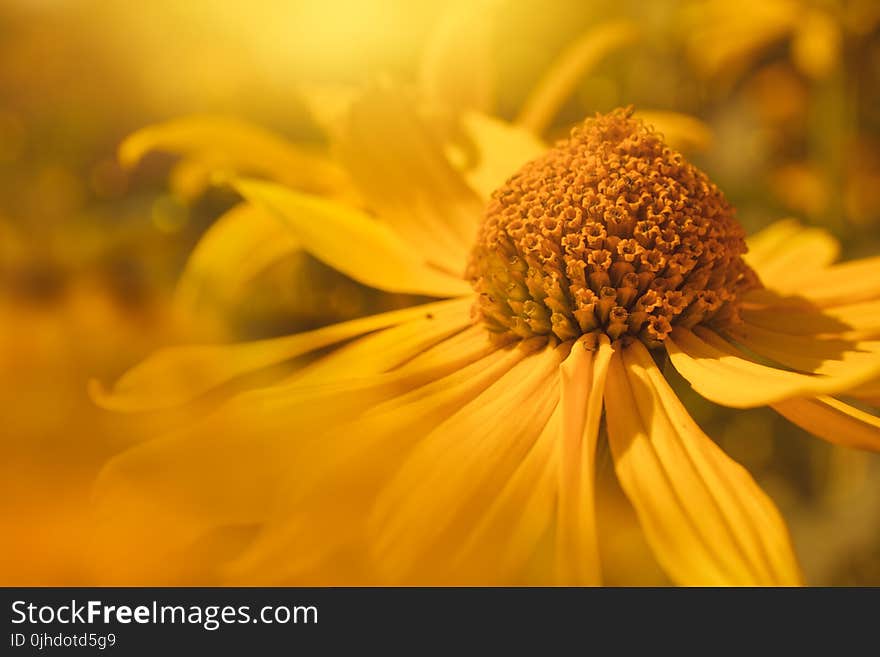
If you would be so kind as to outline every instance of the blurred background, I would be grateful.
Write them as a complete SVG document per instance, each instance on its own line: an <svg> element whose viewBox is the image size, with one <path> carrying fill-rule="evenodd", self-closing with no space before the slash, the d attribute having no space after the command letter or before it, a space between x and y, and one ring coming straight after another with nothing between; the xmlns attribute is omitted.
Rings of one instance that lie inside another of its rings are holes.
<svg viewBox="0 0 880 657"><path fill-rule="evenodd" d="M234 200L213 189L188 195L168 191L174 158L153 154L133 172L119 168L115 152L122 138L144 125L193 113L238 117L319 149L323 139L304 102L305 90L357 83L383 76L415 84L426 45L446 14L470 5L404 0L187 0L155 0L140 4L95 0L0 0L0 485L0 584L86 584L100 579L101 565L87 558L89 486L104 460L126 446L117 418L94 408L85 391L89 378L111 381L159 345L192 339L194 330L214 339L252 338L283 334L391 307L397 303L301 255L268 268L242 293L225 298L207 327L183 326L171 303L175 283L197 239ZM690 156L727 193L749 233L788 215L828 229L842 241L845 258L880 252L880 4L875 0L713 0L707 1L497 0L485 41L493 113L513 120L553 62L584 33L626 21L634 32L584 70L545 132L556 136L588 114L630 104L647 111L681 113L693 118L680 142ZM831 446L805 435L769 411L727 412L698 399L676 381L699 423L758 478L788 519L809 580L813 584L880 584L880 459ZM603 549L621 559L608 567L609 583L663 583L621 501L610 494L607 514L616 526Z"/></svg>

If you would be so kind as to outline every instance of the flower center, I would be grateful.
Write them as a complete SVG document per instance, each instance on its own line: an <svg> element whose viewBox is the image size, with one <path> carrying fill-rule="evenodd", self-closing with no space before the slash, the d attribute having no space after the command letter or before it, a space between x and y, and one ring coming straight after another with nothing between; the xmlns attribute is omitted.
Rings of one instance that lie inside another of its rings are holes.
<svg viewBox="0 0 880 657"><path fill-rule="evenodd" d="M734 218L734 211L715 184L626 109L586 121L542 157L527 164L492 195L468 263L468 277L478 294L476 314L490 331L524 338L552 334L566 341L586 333L604 331L613 341L630 335L651 347L659 346L675 325L690 327L700 323L729 321L736 317L736 296L760 283L741 257L746 250L743 230Z"/></svg>

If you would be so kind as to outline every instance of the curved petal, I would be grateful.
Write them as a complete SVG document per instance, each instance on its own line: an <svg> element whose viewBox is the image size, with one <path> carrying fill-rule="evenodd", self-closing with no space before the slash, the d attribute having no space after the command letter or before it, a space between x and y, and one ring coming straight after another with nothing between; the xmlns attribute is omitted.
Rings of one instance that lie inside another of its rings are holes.
<svg viewBox="0 0 880 657"><path fill-rule="evenodd" d="M426 97L442 105L456 110L473 109L488 112L491 108L494 82L490 56L495 14L500 0L459 0L448 4L430 34L423 50L419 73L420 87Z"/></svg>
<svg viewBox="0 0 880 657"><path fill-rule="evenodd" d="M524 164L542 155L547 149L547 145L539 138L532 133L520 127L495 118L475 112L467 112L461 118L465 135L472 143L475 160L472 164L465 159L463 170L468 184L485 200Z"/></svg>
<svg viewBox="0 0 880 657"><path fill-rule="evenodd" d="M335 191L345 186L346 175L328 160L315 154L309 153L284 139L261 128L233 118L216 116L192 116L172 120L143 128L125 139L119 149L119 159L124 166L133 167L149 152L155 150L173 152L209 165L211 169L255 173L267 176L286 184L316 191ZM195 192L191 185L200 183L198 165L188 171L188 194Z"/></svg>
<svg viewBox="0 0 880 657"><path fill-rule="evenodd" d="M189 258L175 290L175 306L195 313L205 298L231 298L236 296L243 286L275 262L298 251L301 245L290 229L271 213L257 206L240 204L222 215L206 232L199 241Z"/></svg>
<svg viewBox="0 0 880 657"><path fill-rule="evenodd" d="M202 153L198 158L194 157L185 157L177 161L172 168L169 175L169 187L176 196L188 202L194 202L211 184L213 172L224 168L224 162L220 159Z"/></svg>
<svg viewBox="0 0 880 657"><path fill-rule="evenodd" d="M596 26L580 37L563 51L553 63L551 67L535 87L525 102L515 122L536 134L542 134L550 124L564 102L574 90L578 82L609 53L636 40L639 34L637 26L629 21L609 21Z"/></svg>
<svg viewBox="0 0 880 657"><path fill-rule="evenodd" d="M693 332L676 326L665 342L667 351L674 366L699 394L719 404L741 408L765 405L790 398L831 394L853 387L872 378L873 362L850 369L844 367L835 372L834 376L801 374L759 364L748 359L730 343L712 331L698 327Z"/></svg>
<svg viewBox="0 0 880 657"><path fill-rule="evenodd" d="M557 523L557 571L560 584L597 585L601 583L601 578L596 530L595 493L595 455L608 365L612 352L609 339L603 333L596 351L587 350L585 338L576 343L569 356L560 367L561 399L560 404L562 412L559 437L561 454L560 463Z"/></svg>
<svg viewBox="0 0 880 657"><path fill-rule="evenodd" d="M816 398L804 398L788 400L771 405L775 410L792 422L818 437L838 445L875 451L880 451L880 418L865 412L831 397L821 396Z"/></svg>
<svg viewBox="0 0 880 657"><path fill-rule="evenodd" d="M635 342L611 358L605 402L610 445L620 483L634 505L649 542L662 566L675 582L684 585L792 585L800 583L800 574L785 524L773 504L744 469L730 459L700 430L664 379L643 344Z"/></svg>
<svg viewBox="0 0 880 657"><path fill-rule="evenodd" d="M350 321L287 337L236 344L169 347L158 351L122 376L110 391L105 391L96 381L90 383L90 393L97 404L110 410L129 412L162 410L190 402L202 395L240 376L372 331L392 326L450 308L458 309L465 317L469 311L470 300L457 299L418 306Z"/></svg>
<svg viewBox="0 0 880 657"><path fill-rule="evenodd" d="M558 402L558 367L570 347L550 345L541 352L523 359L493 385L419 441L395 477L387 484L377 500L369 523L376 537L370 542L377 565L391 581L417 581L427 576L441 580L460 581L467 578L467 572L447 572L449 555L468 538L485 512L517 470L549 421ZM497 545L503 545L506 537L496 537Z"/></svg>
<svg viewBox="0 0 880 657"><path fill-rule="evenodd" d="M385 88L372 88L353 103L346 123L336 145L339 155L371 209L429 261L449 272L460 275L465 268L467 255L483 210L481 201L449 162L440 136L427 125L417 113L413 103L398 92Z"/></svg>
<svg viewBox="0 0 880 657"><path fill-rule="evenodd" d="M756 271L764 285L774 290L796 291L800 289L799 280L815 271L830 266L840 254L840 245L834 237L822 229L804 227L794 219L785 219L775 223L756 234L749 237L747 241L749 251L744 257L745 261Z"/></svg>
<svg viewBox="0 0 880 657"><path fill-rule="evenodd" d="M403 240L390 227L355 209L337 202L299 193L272 183L238 178L232 184L246 199L271 211L288 225L307 251L326 264L366 285L390 292L410 293L442 297L467 294L471 287L463 280L432 268L421 259L419 250Z"/></svg>

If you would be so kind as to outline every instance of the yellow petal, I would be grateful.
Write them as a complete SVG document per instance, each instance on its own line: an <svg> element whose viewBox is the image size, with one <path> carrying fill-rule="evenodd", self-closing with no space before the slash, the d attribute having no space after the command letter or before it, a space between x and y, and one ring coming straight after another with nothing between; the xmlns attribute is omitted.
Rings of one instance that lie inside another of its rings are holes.
<svg viewBox="0 0 880 657"><path fill-rule="evenodd" d="M880 301L873 301L820 308L813 306L801 298L782 297L776 300L765 296L761 303L751 303L760 299L754 295L749 295L741 312L742 319L749 325L767 330L790 335L800 335L842 339L854 341L863 340L874 340L880 337Z"/></svg>
<svg viewBox="0 0 880 657"><path fill-rule="evenodd" d="M559 437L562 413L561 406L557 405L555 411L535 442L505 486L493 500L471 534L456 552L451 568L457 583L481 586L492 585L545 585L549 582L545 571L531 581L525 566L534 555L537 546L546 535L553 521L559 486L558 481L560 453Z"/></svg>
<svg viewBox="0 0 880 657"><path fill-rule="evenodd" d="M783 401L772 405L775 410L792 422L813 434L832 443L844 446L875 451L880 451L880 418L860 410L831 397L822 396L812 399L802 398Z"/></svg>
<svg viewBox="0 0 880 657"><path fill-rule="evenodd" d="M384 88L372 88L352 105L345 128L337 145L339 155L372 210L430 262L458 276L464 271L468 251L483 211L482 202L448 160L440 136L418 116L412 102L398 92Z"/></svg>
<svg viewBox="0 0 880 657"><path fill-rule="evenodd" d="M425 45L420 64L420 86L425 96L435 102L457 110L471 109L486 111L491 109L494 82L490 54L498 0L457 0L446 5Z"/></svg>
<svg viewBox="0 0 880 657"><path fill-rule="evenodd" d="M462 280L433 268L422 260L420 246L405 242L392 228L353 208L334 201L304 194L272 183L246 179L237 179L232 184L248 200L271 211L288 225L306 250L319 260L363 284L386 291L443 297L467 294L471 287Z"/></svg>
<svg viewBox="0 0 880 657"><path fill-rule="evenodd" d="M459 583L488 584L548 584L546 572L530 581L523 570L556 515L556 583L567 585L595 585L601 583L596 538L594 499L594 459L608 359L611 353L610 342L603 336L598 351L588 351L582 344L586 339L576 344L560 368L560 401L551 418L511 478L491 504L454 560L453 570Z"/></svg>
<svg viewBox="0 0 880 657"><path fill-rule="evenodd" d="M485 339L481 340L452 338L425 351L422 360L391 372L355 377L321 385L287 385L252 391L234 398L205 419L162 438L143 443L112 459L102 472L95 492L106 513L119 515L119 509L131 511L136 504L145 507L137 516L152 532L162 522L178 528L167 542L184 544L208 530L222 525L262 520L277 492L277 483L295 464L297 456L330 427L339 425L377 404L478 363L483 370L491 365L490 356L498 350ZM406 325L413 334L421 333L424 327L417 321ZM146 523L147 509L157 517Z"/></svg>
<svg viewBox="0 0 880 657"><path fill-rule="evenodd" d="M704 151L712 145L713 137L711 129L707 124L696 117L678 112L653 110L648 111L640 110L635 113L636 118L641 118L648 125L653 126L655 130L663 135L665 143L674 148L686 153Z"/></svg>
<svg viewBox="0 0 880 657"><path fill-rule="evenodd" d="M474 152L473 163L467 161L466 156L462 166L468 184L480 194L481 198L486 199L510 177L526 163L537 158L546 151L547 145L532 133L520 127L492 117L475 112L468 112L461 117L465 135L471 140Z"/></svg>
<svg viewBox="0 0 880 657"><path fill-rule="evenodd" d="M635 508L649 542L659 562L676 583L683 585L792 585L800 583L800 574L785 525L774 505L744 469L726 456L696 425L664 379L641 342L635 342L611 358L605 399L609 439L618 479Z"/></svg>
<svg viewBox="0 0 880 657"><path fill-rule="evenodd" d="M855 368L851 371L842 371L833 376L801 374L762 365L747 359L733 345L710 330L697 327L694 333L676 326L665 342L672 364L690 383L698 393L717 403L733 407L744 408L764 405L790 398L834 393L850 388L870 379L873 366Z"/></svg>
<svg viewBox="0 0 880 657"><path fill-rule="evenodd" d="M392 326L451 307L465 308L470 302L466 300L453 300L418 306L333 325L312 331L281 338L234 344L169 347L158 351L122 376L109 392L93 381L89 390L97 404L111 410L129 412L160 410L187 403L237 377L375 330Z"/></svg>
<svg viewBox="0 0 880 657"><path fill-rule="evenodd" d="M489 343L489 337L483 327L474 327L471 318L471 305L465 301L411 320L403 324L364 336L340 348L297 371L289 380L297 386L308 384L331 383L376 374L394 369L422 355L437 343L448 342L448 338L467 329L462 336L462 343L471 346L474 342Z"/></svg>
<svg viewBox="0 0 880 657"><path fill-rule="evenodd" d="M172 191L177 197L189 202L194 202L204 191L211 184L212 172L223 169L224 165L222 161L203 154L197 159L192 157L180 159L172 168L169 177L169 185Z"/></svg>
<svg viewBox="0 0 880 657"><path fill-rule="evenodd" d="M418 442L400 470L379 496L370 521L376 538L371 542L378 566L393 581L417 581L427 576L443 578L449 555L466 541L485 512L513 475L547 424L558 401L558 366L569 348L549 346L542 352L523 359L493 385ZM447 573L453 582L459 573Z"/></svg>
<svg viewBox="0 0 880 657"><path fill-rule="evenodd" d="M564 102L571 95L579 81L586 75L609 53L631 43L637 39L639 33L637 27L629 21L610 21L598 25L580 37L562 52L530 94L518 116L516 122L536 134L542 134L550 124Z"/></svg>
<svg viewBox="0 0 880 657"><path fill-rule="evenodd" d="M316 191L333 191L345 186L345 175L334 165L324 158L307 152L282 138L258 127L236 119L216 116L191 116L177 119L143 128L125 139L119 149L119 159L124 166L133 167L149 152L155 150L176 153L206 164L215 170L222 169L229 171L255 173L270 177L283 183ZM192 169L187 173L194 175L198 169Z"/></svg>
<svg viewBox="0 0 880 657"><path fill-rule="evenodd" d="M222 215L204 234L190 256L175 290L175 305L190 312L200 311L201 301L234 298L249 281L272 264L299 250L300 244L290 229L271 213L257 206L240 204Z"/></svg>
<svg viewBox="0 0 880 657"><path fill-rule="evenodd" d="M784 247L786 240L797 235L802 229L800 222L792 218L786 218L773 223L747 238L748 252L744 258L751 267L758 268L766 260L772 260L779 247Z"/></svg>
<svg viewBox="0 0 880 657"><path fill-rule="evenodd" d="M796 220L788 219L779 221L748 239L749 252L743 258L758 274L763 283L772 290L789 291L799 291L799 281L802 277L811 275L815 271L830 265L839 257L840 245L833 236L821 229L803 227Z"/></svg>
<svg viewBox="0 0 880 657"><path fill-rule="evenodd" d="M847 328L842 332L844 336L854 340L872 340L880 338L880 300L874 300L857 303L830 306L823 309L823 313L828 315Z"/></svg>
<svg viewBox="0 0 880 657"><path fill-rule="evenodd" d="M859 385L847 390L845 395L858 399L871 405L880 407L880 378L878 378Z"/></svg>
<svg viewBox="0 0 880 657"><path fill-rule="evenodd" d="M599 585L601 578L596 531L595 490L595 455L607 370L612 351L607 336L601 335L598 351L588 351L581 340L575 344L569 356L560 367L561 405L562 413L559 438L561 451L557 524L557 574L560 584L577 585Z"/></svg>
<svg viewBox="0 0 880 657"><path fill-rule="evenodd" d="M855 381L852 386L880 375L880 342L848 340L836 337L820 338L809 335L792 335L762 328L744 322L725 331L728 336L758 355L798 371Z"/></svg>
<svg viewBox="0 0 880 657"><path fill-rule="evenodd" d="M254 523L262 520L272 496L274 483L284 474L284 461L278 454L291 451L289 441L279 440L283 426L277 427L274 436L265 432L258 436L238 414L226 409L222 414L182 433L141 443L111 460L103 469L95 485L94 503L102 540L114 542L118 549L131 549L149 543L151 549L139 557L146 561L165 558L170 553L185 547L212 530L225 526Z"/></svg>
<svg viewBox="0 0 880 657"><path fill-rule="evenodd" d="M351 545L348 555L366 553L364 523L379 491L399 468L409 451L435 427L476 398L535 350L537 341L523 341L508 349L494 350L480 360L397 396L377 405L352 422L326 428L309 452L297 460L272 512L272 520L250 550L229 571L238 581L276 583L282 581L300 581L319 564L335 558L339 550ZM377 567L371 563L372 581L376 578Z"/></svg>
<svg viewBox="0 0 880 657"><path fill-rule="evenodd" d="M808 269L786 286L784 290L802 297L821 307L837 306L877 300L880 296L880 256L850 261L823 268Z"/></svg>

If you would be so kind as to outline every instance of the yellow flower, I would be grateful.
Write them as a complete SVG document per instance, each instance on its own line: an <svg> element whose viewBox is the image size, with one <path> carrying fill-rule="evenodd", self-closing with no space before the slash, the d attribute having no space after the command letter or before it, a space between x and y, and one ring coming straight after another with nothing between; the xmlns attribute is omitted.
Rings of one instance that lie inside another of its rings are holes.
<svg viewBox="0 0 880 657"><path fill-rule="evenodd" d="M388 89L373 89L352 105L338 152L360 205L307 194L277 183L235 176L228 180L248 202L246 211L276 218L312 255L370 287L446 299L282 338L249 343L164 349L125 375L110 392L94 391L106 408L151 412L192 402L245 374L296 358L293 374L271 386L236 395L203 420L116 456L103 473L97 490L108 536L149 539L159 573L170 553L211 537L223 545L222 578L241 583L602 583L596 533L594 477L597 442L607 439L618 480L632 503L656 559L678 584L798 584L802 580L785 524L768 496L693 421L661 373L666 358L698 392L714 402L738 408L769 405L810 432L838 444L880 450L880 419L842 400L840 394L875 404L879 397L877 258L836 265L837 243L824 232L783 221L753 238L750 251L721 191L641 122L622 110L586 123L535 159L535 142L508 124L483 120L470 123L478 165L462 173L450 163L448 147L402 96ZM487 204L467 181L492 179L500 184ZM525 164L504 183L512 157Z"/></svg>
<svg viewBox="0 0 880 657"><path fill-rule="evenodd" d="M784 221L753 239L748 255L729 209L711 183L632 120L618 114L583 128L571 142L547 152L539 137L586 67L636 36L628 23L601 24L565 50L511 125L485 115L492 102L485 59L487 0L478 12L452 10L427 46L418 81L422 96L460 111L456 125L425 118L407 97L382 87L359 97L349 89L314 106L333 141L335 158L307 151L242 122L213 118L182 119L143 130L124 143L121 157L131 164L152 148L184 153L172 176L172 187L184 197L193 197L213 178L231 183L246 200L217 221L194 252L176 294L180 305L192 307L204 289L245 288L249 279L268 264L302 249L360 283L389 292L445 299L270 341L164 349L125 375L108 394L96 386L95 397L109 409L163 415L229 398L204 419L127 450L106 467L98 486L109 581L269 583L599 583L594 477L597 444L610 446L617 473L660 563L677 583L796 583L801 580L784 524L767 496L691 420L661 374L666 357L707 398L740 408L765 404L832 442L878 449L877 418L828 395L842 392L877 403L876 292L871 283L876 260L832 267L837 245L827 234ZM553 249L577 248L574 224L564 234L544 223L530 197L504 183L512 173L554 195L546 174L589 143L604 155L571 167L591 180L586 187L623 212L581 227L583 279L553 261ZM654 112L649 117L678 148L704 148L710 138L704 126L687 116ZM234 393L280 362L291 372L267 387ZM628 225L624 216L641 203L655 205L652 225ZM525 233L500 218L518 209L527 216ZM621 147L640 176L619 175ZM644 186L655 172L669 182L662 194ZM518 234L514 242L499 241L499 227ZM696 193L684 210L675 192ZM679 232L659 229L673 214ZM517 259L497 257L505 243Z"/></svg>

